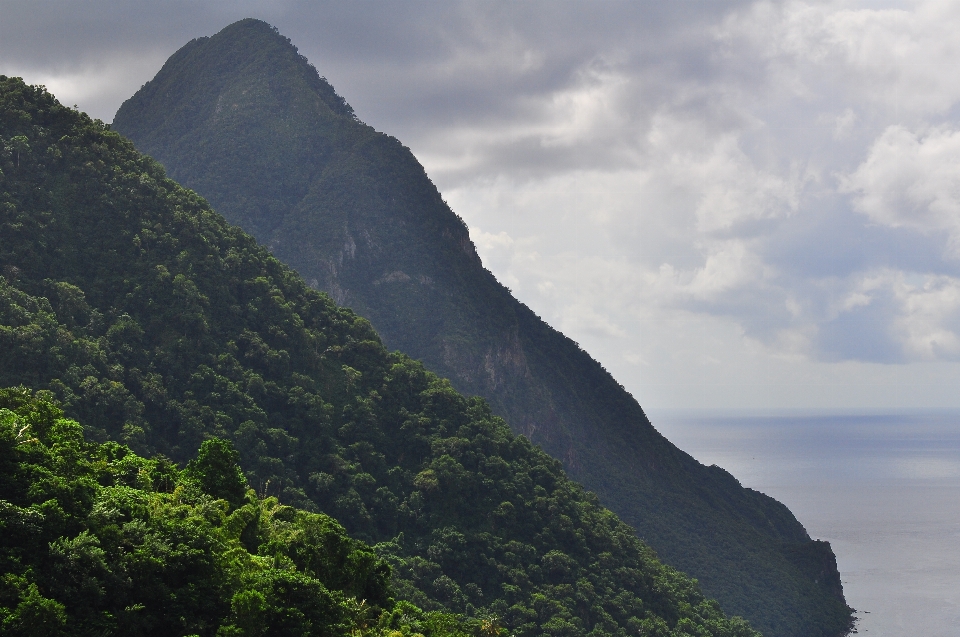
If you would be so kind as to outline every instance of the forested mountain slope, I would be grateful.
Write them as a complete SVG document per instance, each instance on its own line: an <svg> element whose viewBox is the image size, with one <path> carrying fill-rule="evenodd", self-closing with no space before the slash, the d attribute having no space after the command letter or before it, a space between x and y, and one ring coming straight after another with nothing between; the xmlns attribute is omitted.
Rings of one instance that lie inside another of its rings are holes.
<svg viewBox="0 0 960 637"><path fill-rule="evenodd" d="M512 297L481 264L464 223L450 210L411 152L398 141L359 122L348 105L287 40L264 22L244 19L212 37L193 40L170 58L156 77L120 108L112 126L163 164L174 178L205 196L228 220L241 225L311 283L370 320L388 347L409 353L465 393L483 396L508 423L564 463L566 470L639 532L667 562L694 575L728 612L746 616L769 636L841 635L850 622L832 552L826 543L813 541L786 507L761 493L746 489L721 468L702 466L655 431L637 402L594 359Z"/></svg>
<svg viewBox="0 0 960 637"><path fill-rule="evenodd" d="M0 76L0 387L21 385L50 393L93 442L121 441L140 455L164 454L179 463L194 461L200 445L214 437L233 441L248 482L262 498L335 517L355 539L368 542L392 569L393 594L428 611L444 609L475 618L493 617L513 635L696 635L751 637L756 634L740 619L728 620L687 576L661 563L625 524L565 476L561 466L525 438L513 435L481 398L466 398L406 355L387 352L368 322L311 287L241 230L230 225L201 198L167 178L162 167L106 126L58 103L45 89ZM97 508L97 485L111 486L111 464L126 457L116 444L92 450L93 476L76 454L84 452L73 425L48 430L0 411L0 541L68 538L81 554L67 557L64 577L104 558L107 579L113 563L82 533L127 511L109 502ZM45 608L53 624L72 608L54 591L69 584L43 570L60 555L49 541L24 547L16 543L0 569L0 598L13 634L51 634L29 619ZM127 565L161 569L199 558L196 551L153 532L142 508L129 513L140 517L98 541L120 542ZM157 572L157 587L183 587L174 597L189 615L192 594L224 604L228 593L191 588L194 575ZM243 507L243 496L225 480L207 480L187 463L187 472L232 507ZM98 611L110 605L108 590L81 577L76 594L90 597L75 608ZM135 621L139 604L120 572L117 594L127 594L126 620ZM85 623L83 634L137 634L122 628ZM182 514L218 525L218 506ZM327 590L357 596L356 582L321 583ZM261 592L269 608L286 599L270 586ZM284 567L284 547L264 550L274 557L272 568ZM369 602L385 605L374 581ZM262 607L254 595L237 608ZM130 471L154 472L131 459ZM126 474L119 483L134 489L133 476ZM209 626L195 629L205 636L220 630Z"/></svg>
<svg viewBox="0 0 960 637"><path fill-rule="evenodd" d="M216 439L206 441L198 457L183 472L164 458L145 459L114 442L100 444L84 441L80 424L65 418L57 406L23 388L0 389L0 529L0 630L5 635L66 636L216 634L225 637L311 635L338 637L371 625L378 634L419 630L436 637L479 633L480 619L467 624L450 615L426 614L411 605L396 602L389 596L389 567L370 547L350 538L331 517L282 506L275 497L258 498L247 485L228 442Z"/></svg>

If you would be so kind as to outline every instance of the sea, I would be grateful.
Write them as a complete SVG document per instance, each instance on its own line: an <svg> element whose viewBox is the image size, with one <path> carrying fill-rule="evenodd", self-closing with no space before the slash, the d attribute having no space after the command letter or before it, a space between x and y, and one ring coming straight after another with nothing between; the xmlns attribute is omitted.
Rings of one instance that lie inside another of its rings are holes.
<svg viewBox="0 0 960 637"><path fill-rule="evenodd" d="M850 413L831 414L804 412L760 413L719 413L655 411L648 413L655 427L676 445L706 465L716 464L728 470L745 486L765 493L788 505L813 538L830 541L836 555L847 603L856 610L858 634L873 637L960 637L960 412L928 412L866 415Z"/></svg>

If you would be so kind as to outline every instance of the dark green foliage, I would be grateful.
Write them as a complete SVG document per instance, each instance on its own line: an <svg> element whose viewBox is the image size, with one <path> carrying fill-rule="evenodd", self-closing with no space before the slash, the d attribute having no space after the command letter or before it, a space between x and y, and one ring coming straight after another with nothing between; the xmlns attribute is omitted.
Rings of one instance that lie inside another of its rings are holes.
<svg viewBox="0 0 960 637"><path fill-rule="evenodd" d="M200 489L214 497L225 500L234 508L241 506L244 502L248 487L247 482L239 466L240 459L239 455L228 441L216 438L203 441L196 457L188 463L184 473L185 477L196 482Z"/></svg>
<svg viewBox="0 0 960 637"><path fill-rule="evenodd" d="M367 545L351 538L331 517L281 506L273 496L261 501L250 492L233 512L219 496L199 488L195 478L171 469L160 459L148 460L115 443L86 443L77 422L63 419L57 407L23 388L0 390L0 450L5 460L0 473L7 487L0 494L0 622L3 635L24 636L124 635L315 636L410 634L415 628L433 635L481 635L480 624L441 614L447 629L430 631L419 608L396 604L389 595L389 568ZM157 489L151 477L159 471L171 475L173 490ZM205 442L206 456L217 455L218 462L227 458L216 439ZM259 538L257 546L247 547L242 540L245 533Z"/></svg>
<svg viewBox="0 0 960 637"><path fill-rule="evenodd" d="M661 564L630 529L565 476L560 464L508 429L481 398L466 398L414 360L385 350L369 323L312 289L240 230L229 226L200 198L165 177L162 169L105 126L58 104L49 94L15 79L0 78L0 141L24 134L32 151L0 166L0 383L21 383L56 395L68 415L81 421L108 472L47 480L61 497L30 502L6 495L40 482L28 469L3 472L3 494L27 527L35 509L55 526L16 545L23 556L61 555L63 598L37 582L39 595L83 616L84 625L173 633L220 630L199 605L206 603L238 633L255 634L266 626L291 635L338 620L342 599L367 600L352 610L354 625L375 624L374 608L391 609L383 584L390 563L395 597L422 607L396 605L376 629L446 634L468 632L496 635L500 623L515 635L688 634L754 636L742 620L727 618L687 577ZM91 582L109 581L113 570L107 539L136 553L137 594L150 595L160 623L143 627L123 575L116 591ZM243 585L224 584L216 543L224 538L273 569L244 571ZM56 624L60 607L32 598L23 561L7 607L42 614ZM231 441L258 502L230 502L238 488L230 447L214 438ZM191 507L182 526L175 515L148 518L156 501ZM319 510L337 518L355 538L375 545L376 556L351 544ZM106 440L119 440L142 456L159 452L181 464L195 459L182 474L165 459L135 460L126 447ZM11 432L0 465L21 464ZM57 416L37 417L21 414L43 435ZM69 423L72 442L81 451L79 425ZM184 504L182 493L203 494ZM454 624L446 611L464 614Z"/></svg>
<svg viewBox="0 0 960 637"><path fill-rule="evenodd" d="M744 488L723 469L702 466L656 432L635 400L590 356L512 297L479 262L465 225L448 207L411 152L398 141L363 124L287 40L263 22L244 19L212 37L192 41L168 60L161 71L119 109L113 126L165 165L173 177L207 197L219 212L254 235L310 283L369 319L387 344L418 358L464 393L485 396L496 413L563 463L565 468L635 529L671 564L698 577L705 590L731 612L744 615L771 637L835 636L846 631L851 621L829 546L813 543L787 507L760 493ZM350 528L365 528L378 516L360 507L363 482L337 502ZM814 550L832 576L819 577L794 556ZM317 492L346 485L326 469L310 479Z"/></svg>

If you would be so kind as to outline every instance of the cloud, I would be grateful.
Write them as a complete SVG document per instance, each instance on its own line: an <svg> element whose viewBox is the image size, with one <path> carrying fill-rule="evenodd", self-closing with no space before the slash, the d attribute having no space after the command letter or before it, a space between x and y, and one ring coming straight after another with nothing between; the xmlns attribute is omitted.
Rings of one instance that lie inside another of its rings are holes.
<svg viewBox="0 0 960 637"><path fill-rule="evenodd" d="M278 26L352 104L362 120L402 140L418 157L455 211L466 219L485 264L523 301L590 351L647 405L884 404L958 404L952 384L960 377L960 134L960 76L953 71L960 54L960 5L946 0L856 0L669 2L314 2L287 0L163 4L124 0L48 4L0 0L0 73L20 73L105 121L181 45L243 17L256 16Z"/></svg>
<svg viewBox="0 0 960 637"><path fill-rule="evenodd" d="M957 360L960 355L960 279L941 276L926 276L922 285L914 286L907 284L901 274L893 291L900 306L900 312L894 324L904 336L904 347L907 357L934 360L940 359Z"/></svg>
<svg viewBox="0 0 960 637"><path fill-rule="evenodd" d="M925 233L944 233L947 237L945 256L952 259L960 258L960 132L939 127L918 135L898 124L887 128L871 147L866 160L851 174L841 179L840 191L854 194L854 206L874 222L894 228L904 228Z"/></svg>
<svg viewBox="0 0 960 637"><path fill-rule="evenodd" d="M609 317L602 314L589 304L579 303L566 306L562 312L559 326L562 331L572 333L585 333L603 338L610 338L621 339L627 336L626 332Z"/></svg>
<svg viewBox="0 0 960 637"><path fill-rule="evenodd" d="M810 176L802 173L799 166L793 164L785 175L759 168L744 151L741 142L743 130L717 129L701 119L681 118L663 112L652 119L644 148L644 163L650 171L690 194L696 232L709 235L743 229L745 223L781 218L796 212L799 206L801 193Z"/></svg>
<svg viewBox="0 0 960 637"><path fill-rule="evenodd" d="M960 79L952 71L960 51L960 44L953 35L960 21L960 6L948 0L933 0L914 2L893 2L879 7L873 2L757 2L744 10L733 12L716 28L716 35L731 56L753 57L763 65L770 86L812 102L823 98L822 86L831 85L830 97L889 108L909 117L946 112L960 97Z"/></svg>
<svg viewBox="0 0 960 637"><path fill-rule="evenodd" d="M0 74L11 76L25 76L30 83L43 85L63 103L70 106L82 104L85 112L106 122L112 121L115 105L130 97L130 87L137 87L161 66L168 56L165 52L154 51L131 57L121 54L90 61L86 64L34 69L19 67L8 61L0 62Z"/></svg>

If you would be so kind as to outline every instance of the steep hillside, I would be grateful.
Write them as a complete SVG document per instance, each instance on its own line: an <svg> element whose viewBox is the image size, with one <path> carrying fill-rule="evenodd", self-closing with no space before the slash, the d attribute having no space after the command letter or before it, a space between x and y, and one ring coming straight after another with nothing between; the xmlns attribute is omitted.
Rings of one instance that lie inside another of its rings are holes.
<svg viewBox="0 0 960 637"><path fill-rule="evenodd" d="M446 609L474 619L493 618L516 636L577 635L698 635L750 637L756 634L740 619L729 620L685 575L661 564L630 528L564 475L560 464L508 428L480 398L466 398L406 355L387 352L368 322L311 288L240 229L231 226L202 199L166 177L162 167L104 125L58 103L43 88L0 77L0 387L22 384L56 398L92 441L121 441L141 456L160 452L186 466L187 475L232 507L242 507L244 495L227 461L217 461L222 477L204 478L202 444L214 437L233 441L248 482L262 498L277 497L283 504L335 517L355 539L368 542L391 567L394 594L428 611ZM63 571L68 575L99 554L83 536L85 508L96 497L96 486L87 478L74 485L70 465L65 479L38 469L26 477L0 478L0 542L48 522L88 548ZM55 596L37 580L51 544L42 542L15 554L3 567L1 600L15 614L42 606L58 616ZM0 470L10 473L23 444L60 445L16 421L0 439ZM181 553L160 538L143 549L167 552L145 563L158 569L170 560L195 559L202 546ZM185 594L226 600L190 585L193 576L185 572L172 580L184 589L173 597L189 607ZM137 543L111 534L111 541L125 540L130 564L137 563ZM51 634L38 625L12 619L28 634ZM107 519L124 511L108 503L93 513ZM264 549L283 568L282 545ZM123 532L150 535L143 520ZM89 607L100 595L95 582L83 590L92 596ZM214 524L219 511L208 507L202 515ZM66 448L63 463L76 461L75 451ZM105 634L92 624L85 634ZM137 601L123 610L136 615ZM76 494L79 506L65 504Z"/></svg>
<svg viewBox="0 0 960 637"><path fill-rule="evenodd" d="M536 442L646 539L668 563L688 572L731 613L744 615L770 636L840 635L851 621L829 544L813 541L786 507L761 493L744 488L722 468L702 466L662 437L651 425L638 403L594 359L520 303L481 265L464 223L451 211L408 148L357 120L349 106L285 38L264 22L242 20L212 37L193 40L169 59L157 76L121 107L112 126L160 161L175 179L202 194L231 221L244 227L313 285L370 320L389 348L406 352L468 394L483 396L514 430Z"/></svg>
<svg viewBox="0 0 960 637"><path fill-rule="evenodd" d="M228 445L216 439L206 441L197 459L182 472L164 458L144 459L113 442L101 444L85 442L80 424L63 418L59 407L23 388L0 390L0 483L4 499L0 501L0 562L4 575L0 582L0 627L4 635L162 635L195 634L284 636L306 634L339 637L368 623L387 630L415 627L438 636L466 633L453 617L426 616L413 606L395 603L389 596L389 567L370 547L348 537L341 526L326 515L303 512L280 504L275 497L260 499L248 487ZM453 630L429 630L441 622L452 624Z"/></svg>
<svg viewBox="0 0 960 637"><path fill-rule="evenodd" d="M409 602L396 602L389 585L391 568L375 549L349 537L337 522L323 513L312 513L281 504L275 496L258 497L246 482L230 443L216 438L205 440L196 458L181 471L166 458L143 459L115 441L100 444L84 440L80 423L67 419L49 398L22 388L0 389L0 529L0 566L0 628L4 635L58 637L97 635L216 635L220 637L360 636L395 637L505 637L508 632L495 617L467 618L437 611L425 612Z"/></svg>

